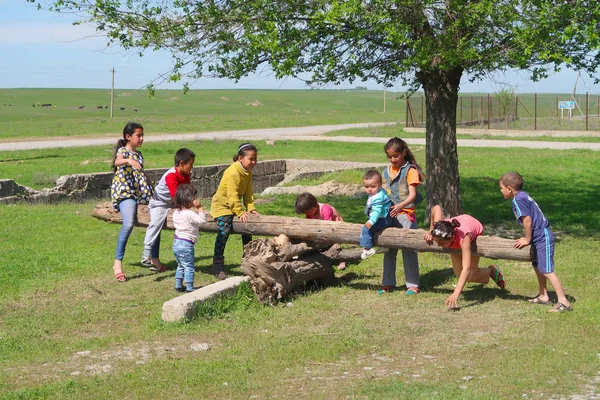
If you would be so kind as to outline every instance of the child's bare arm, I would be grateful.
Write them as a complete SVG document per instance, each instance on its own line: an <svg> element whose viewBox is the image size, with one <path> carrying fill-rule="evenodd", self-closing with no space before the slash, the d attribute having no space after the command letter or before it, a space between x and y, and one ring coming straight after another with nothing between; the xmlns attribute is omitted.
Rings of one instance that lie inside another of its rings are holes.
<svg viewBox="0 0 600 400"><path fill-rule="evenodd" d="M530 244L531 243L532 235L532 220L530 216L525 216L523 217L522 218L523 225L525 232L525 236L516 240L514 244L514 247L519 249L524 247Z"/></svg>
<svg viewBox="0 0 600 400"><path fill-rule="evenodd" d="M461 243L462 259L462 270L459 277L456 287L453 293L446 299L445 304L450 308L458 308L458 300L463 289L467 282L470 273L471 267L471 245L470 234L467 234Z"/></svg>
<svg viewBox="0 0 600 400"><path fill-rule="evenodd" d="M432 245L433 243L433 238L430 232L433 230L433 227L435 223L443 219L443 212L441 206L437 205L431 209L430 224L430 228L429 232L424 235L424 239L427 243L428 245Z"/></svg>

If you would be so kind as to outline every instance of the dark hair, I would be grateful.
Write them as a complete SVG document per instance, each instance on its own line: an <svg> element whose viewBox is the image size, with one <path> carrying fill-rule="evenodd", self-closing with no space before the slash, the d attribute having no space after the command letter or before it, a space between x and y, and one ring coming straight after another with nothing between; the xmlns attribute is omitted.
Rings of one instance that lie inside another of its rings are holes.
<svg viewBox="0 0 600 400"><path fill-rule="evenodd" d="M521 189L522 191L523 183L523 179L522 177L519 173L512 171L504 174L500 179L500 183L501 183L505 186L510 186L516 190L520 191Z"/></svg>
<svg viewBox="0 0 600 400"><path fill-rule="evenodd" d="M181 148L175 153L174 160L174 164L175 166L179 166L179 165L182 160L184 164L186 164L193 158L194 160L196 156L193 151L187 148Z"/></svg>
<svg viewBox="0 0 600 400"><path fill-rule="evenodd" d="M238 148L237 152L233 157L233 161L236 161L241 157L245 156L248 151L253 151L257 154L257 149L253 144L249 143L242 143Z"/></svg>
<svg viewBox="0 0 600 400"><path fill-rule="evenodd" d="M455 218L450 221L437 221L433 226L431 233L433 237L441 239L452 239L455 233L455 229L461 225Z"/></svg>
<svg viewBox="0 0 600 400"><path fill-rule="evenodd" d="M397 137L393 137L386 143L384 147L384 152L391 149L398 153L404 153L404 159L416 168L419 174L421 181L425 180L425 175L420 167L417 162L416 159L405 141Z"/></svg>
<svg viewBox="0 0 600 400"><path fill-rule="evenodd" d="M295 204L295 213L302 214L309 210L314 208L318 206L317 198L309 192L305 192L297 196Z"/></svg>
<svg viewBox="0 0 600 400"><path fill-rule="evenodd" d="M193 185L189 184L180 184L177 189L176 193L172 201L173 208L181 209L186 208L191 208L196 197L197 191Z"/></svg>
<svg viewBox="0 0 600 400"><path fill-rule="evenodd" d="M118 149L125 146L128 142L127 135L132 136L138 128L143 130L143 126L141 124L133 122L129 122L124 128L122 138L118 140L117 144L113 152L113 158L112 169L114 173L117 169L114 163L116 159Z"/></svg>
<svg viewBox="0 0 600 400"><path fill-rule="evenodd" d="M380 184L381 182L382 184L382 177L380 173L378 171L374 170L368 170L363 176L363 180L370 180L374 178L377 178Z"/></svg>

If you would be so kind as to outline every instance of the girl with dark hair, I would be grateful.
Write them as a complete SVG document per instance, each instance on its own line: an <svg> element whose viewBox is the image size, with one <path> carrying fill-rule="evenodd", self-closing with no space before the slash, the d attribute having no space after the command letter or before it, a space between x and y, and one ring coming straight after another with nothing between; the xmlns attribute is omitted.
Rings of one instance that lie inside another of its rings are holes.
<svg viewBox="0 0 600 400"><path fill-rule="evenodd" d="M424 238L429 246L435 242L441 247L462 251L450 253L454 272L458 279L455 290L444 302L448 307L454 309L458 308L458 299L467 282L473 282L487 284L491 278L501 289L505 289L505 280L498 267L493 264L484 269L479 267L479 256L472 255L471 248L472 242L483 233L483 226L479 221L470 215L464 214L447 219L443 219L443 212L441 206L437 205L431 209L431 220L430 233L425 234Z"/></svg>
<svg viewBox="0 0 600 400"><path fill-rule="evenodd" d="M416 206L423 200L417 188L425 178L425 177L413 154L404 140L394 137L389 140L383 148L391 164L383 170L383 186L386 190L393 204L390 208L389 214L393 219L394 227L408 229L417 229ZM418 260L418 252L414 250L404 249L402 255L407 295L417 295L420 291L420 278ZM382 286L378 293L390 292L396 285L396 279L397 249L390 249L384 256Z"/></svg>
<svg viewBox="0 0 600 400"><path fill-rule="evenodd" d="M123 130L123 137L118 141L115 151L112 166L114 173L111 188L112 205L115 211L120 212L122 217L122 226L118 238L113 269L115 279L119 282L125 282L126 278L122 269L122 262L128 239L132 231L137 211L137 204L148 204L152 196L152 188L149 184L143 170L144 159L142 153L136 149L143 145L144 133L142 125L130 121Z"/></svg>
<svg viewBox="0 0 600 400"><path fill-rule="evenodd" d="M224 251L232 227L234 215L243 222L247 222L250 214L258 214L254 204L254 198L252 184L252 172L257 162L257 149L252 143L242 143L233 158L233 163L225 170L211 204L211 214L217 223L218 230L215 243L212 272L218 279L227 279L224 269ZM246 244L252 240L252 235L242 235L242 244Z"/></svg>

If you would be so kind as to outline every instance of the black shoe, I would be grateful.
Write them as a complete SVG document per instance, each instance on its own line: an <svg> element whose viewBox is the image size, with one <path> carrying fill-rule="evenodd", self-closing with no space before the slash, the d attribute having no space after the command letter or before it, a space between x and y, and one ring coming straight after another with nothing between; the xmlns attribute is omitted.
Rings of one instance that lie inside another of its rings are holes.
<svg viewBox="0 0 600 400"><path fill-rule="evenodd" d="M182 288L175 288L175 292L177 293L181 293L186 292L186 291L185 287L180 287Z"/></svg>

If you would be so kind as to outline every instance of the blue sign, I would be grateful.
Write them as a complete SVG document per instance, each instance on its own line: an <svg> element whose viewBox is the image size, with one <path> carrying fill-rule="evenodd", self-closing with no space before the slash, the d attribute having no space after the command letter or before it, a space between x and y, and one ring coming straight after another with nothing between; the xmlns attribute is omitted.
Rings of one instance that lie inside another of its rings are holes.
<svg viewBox="0 0 600 400"><path fill-rule="evenodd" d="M559 101L558 104L558 108L561 109L574 109L575 107L575 101Z"/></svg>

